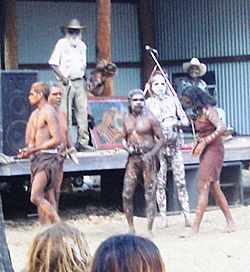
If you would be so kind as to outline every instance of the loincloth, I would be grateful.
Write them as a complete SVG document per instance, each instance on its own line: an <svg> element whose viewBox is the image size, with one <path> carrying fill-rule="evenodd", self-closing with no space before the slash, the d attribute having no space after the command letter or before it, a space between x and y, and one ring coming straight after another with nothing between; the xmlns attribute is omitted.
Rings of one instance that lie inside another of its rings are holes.
<svg viewBox="0 0 250 272"><path fill-rule="evenodd" d="M130 154L128 157L128 161L126 165L126 167L130 164L134 165L132 166L137 168L143 170L147 164L151 165L152 169L152 172L153 170L155 174L157 174L160 168L160 163L159 158L157 155L153 156L151 160L148 160L144 161L143 156L145 154Z"/></svg>
<svg viewBox="0 0 250 272"><path fill-rule="evenodd" d="M45 190L46 191L53 187L54 184L57 180L58 176L63 170L63 166L64 158L66 158L59 153L53 153L37 152L31 156L30 160L31 166L30 164L31 170L31 177L30 186L32 186L33 181L36 175L42 171L45 171L47 178L48 182L46 187Z"/></svg>

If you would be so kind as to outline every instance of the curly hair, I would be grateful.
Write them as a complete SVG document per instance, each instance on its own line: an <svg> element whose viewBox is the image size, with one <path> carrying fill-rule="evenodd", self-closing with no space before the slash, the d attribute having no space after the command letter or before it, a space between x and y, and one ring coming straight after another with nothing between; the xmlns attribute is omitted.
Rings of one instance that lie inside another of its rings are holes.
<svg viewBox="0 0 250 272"><path fill-rule="evenodd" d="M182 95L188 97L191 101L193 110L196 112L200 111L203 107L207 108L210 106L215 106L217 103L216 99L214 97L200 89L199 87L195 86L188 86L183 90Z"/></svg>
<svg viewBox="0 0 250 272"><path fill-rule="evenodd" d="M125 272L129 271L138 272L165 272L164 264L159 250L155 244L151 241L149 239L134 235L125 235L119 235L113 236L101 243L94 256L90 272Z"/></svg>
<svg viewBox="0 0 250 272"><path fill-rule="evenodd" d="M46 229L37 235L33 241L32 245L29 252L28 263L26 271L29 272L49 272L53 271L68 272L78 272L87 271L91 259L87 242L83 233L76 228L65 223L58 223Z"/></svg>
<svg viewBox="0 0 250 272"><path fill-rule="evenodd" d="M129 102L128 107L129 113L132 113L131 104L130 105L133 96L138 94L143 96L145 98L143 91L144 90L138 89L133 89L129 91L128 96L128 100Z"/></svg>

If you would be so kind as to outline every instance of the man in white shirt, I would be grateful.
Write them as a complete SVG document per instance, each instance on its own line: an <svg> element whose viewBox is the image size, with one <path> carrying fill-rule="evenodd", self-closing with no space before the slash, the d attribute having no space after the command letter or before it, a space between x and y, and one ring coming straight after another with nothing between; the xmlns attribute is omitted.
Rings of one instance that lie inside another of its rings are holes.
<svg viewBox="0 0 250 272"><path fill-rule="evenodd" d="M87 115L87 92L85 76L86 64L86 54L87 48L85 43L81 40L83 31L86 30L86 26L81 26L77 19L72 19L67 26L61 28L65 34L64 38L59 39L49 60L50 65L60 83L62 89L63 89L61 105L67 116L69 125L72 125L72 107L73 105L77 124L77 138L76 149L79 151L93 150L93 147L89 146L88 120Z"/></svg>

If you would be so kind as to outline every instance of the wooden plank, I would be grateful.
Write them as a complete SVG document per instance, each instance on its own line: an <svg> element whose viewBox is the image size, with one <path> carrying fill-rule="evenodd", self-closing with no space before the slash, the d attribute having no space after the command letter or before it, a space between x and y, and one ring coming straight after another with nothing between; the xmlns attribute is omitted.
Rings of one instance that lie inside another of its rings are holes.
<svg viewBox="0 0 250 272"><path fill-rule="evenodd" d="M127 161L127 153L122 149L114 149L110 150L98 150L95 152L82 152L77 154L79 161L79 165L74 164L70 159L66 159L64 165L64 172L67 173L77 172L97 174L107 170L124 169ZM230 141L225 144L225 157L224 162L237 162L250 161L250 137L236 137ZM0 182L5 181L6 177L17 176L21 176L30 175L29 161L27 158L23 160L15 160L15 162L11 164L3 165L0 168ZM190 150L183 150L184 163L186 167L194 166L199 164L199 159L196 157L192 157Z"/></svg>

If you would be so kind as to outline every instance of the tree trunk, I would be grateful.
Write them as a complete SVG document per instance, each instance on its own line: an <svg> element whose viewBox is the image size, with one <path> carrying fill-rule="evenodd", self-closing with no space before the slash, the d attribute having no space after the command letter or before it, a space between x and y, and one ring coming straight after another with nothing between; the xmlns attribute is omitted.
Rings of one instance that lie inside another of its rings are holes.
<svg viewBox="0 0 250 272"><path fill-rule="evenodd" d="M10 255L7 244L6 240L5 231L4 221L3 214L2 204L1 191L0 193L0 242L0 271L7 272L13 272L13 270Z"/></svg>
<svg viewBox="0 0 250 272"><path fill-rule="evenodd" d="M5 70L9 70L18 69L18 42L17 25L16 4L16 0L4 0L5 18L4 42L4 52Z"/></svg>
<svg viewBox="0 0 250 272"><path fill-rule="evenodd" d="M108 62L112 61L111 60L111 35L110 31L111 11L111 0L96 0L96 55L97 61L103 59L104 59ZM112 79L108 79L105 84L102 96L109 96L113 95L113 86Z"/></svg>

